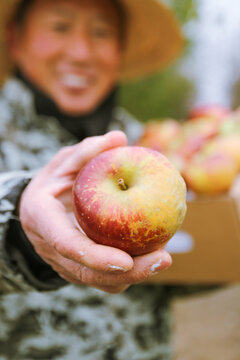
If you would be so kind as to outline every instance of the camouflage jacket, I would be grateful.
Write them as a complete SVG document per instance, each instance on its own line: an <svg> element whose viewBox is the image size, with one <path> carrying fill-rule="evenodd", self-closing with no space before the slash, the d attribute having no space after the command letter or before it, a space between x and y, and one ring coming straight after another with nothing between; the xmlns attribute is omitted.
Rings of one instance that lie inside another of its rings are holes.
<svg viewBox="0 0 240 360"><path fill-rule="evenodd" d="M14 244L9 246L8 240L11 221L17 221L15 211L21 192L37 170L47 162L59 148L65 145L75 143L76 139L60 126L56 119L37 116L34 109L32 93L19 81L11 78L6 84L0 94L0 258L0 328L0 360L151 360L168 360L172 359L170 342L171 314L169 305L173 296L200 291L199 287L180 286L138 285L132 286L122 294L110 295L99 290L84 286L63 285L59 278L48 271L44 281L39 279L30 269L23 254ZM109 129L119 128L127 132L130 144L141 130L137 123L122 110L118 109L114 120ZM201 290L208 289L202 286Z"/></svg>
<svg viewBox="0 0 240 360"><path fill-rule="evenodd" d="M0 263L0 347L0 360L32 360L36 359L49 360L53 359L64 360L82 359L91 360L170 360L168 303L171 296L168 287L144 285L132 286L122 294L110 295L89 287L68 285L60 288L56 278L41 283L28 267L22 253L7 243L7 236L10 221L15 219L15 210L21 192L33 175L35 171L48 161L57 150L64 145L73 143L77 140L60 126L56 119L37 116L34 109L32 95L21 82L11 78L6 84L0 94ZM127 132L134 135L136 129L128 118ZM117 125L111 124L112 128L121 127L124 122L124 114L120 112L122 119ZM41 292L34 289L41 289Z"/></svg>
<svg viewBox="0 0 240 360"><path fill-rule="evenodd" d="M58 149L65 145L76 143L78 141L67 130L61 127L56 118L36 115L31 92L20 80L14 79L10 79L2 90L0 97L0 209L0 292L14 292L17 290L28 290L36 288L46 290L53 289L64 283L55 277L41 283L31 271L29 267L23 252L8 240L9 223L13 227L13 220L17 220L14 213L20 196L23 189L36 171L48 161ZM123 111L118 111L118 116L115 116L116 120L110 125L110 129L117 128L121 128L133 138L140 130L140 124L129 117L124 116Z"/></svg>

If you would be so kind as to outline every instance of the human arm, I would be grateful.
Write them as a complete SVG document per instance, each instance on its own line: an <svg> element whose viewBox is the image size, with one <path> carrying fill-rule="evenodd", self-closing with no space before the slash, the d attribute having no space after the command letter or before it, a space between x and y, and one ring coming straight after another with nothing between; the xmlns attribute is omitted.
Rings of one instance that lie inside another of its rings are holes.
<svg viewBox="0 0 240 360"><path fill-rule="evenodd" d="M24 187L29 194L36 184L35 180L43 173L36 171L49 161L62 145L57 139L66 138L66 134L61 131L53 119L40 119L34 114L30 97L19 84L13 81L6 85L4 95L0 100L1 115L0 124L1 128L0 137L0 169L2 173L0 177L0 213L1 217L0 230L0 251L1 255L0 272L0 293L33 290L52 290L67 284L56 272L34 249L35 243L26 236L27 231L23 230L18 215L19 204ZM101 277L99 286L106 281L112 285L105 290L116 291L123 289L122 284L132 283L146 279L145 273L141 271L134 272L128 271L115 279L112 275L118 265L114 264L107 279L104 271L98 272L94 276ZM48 178L42 178L43 182L40 186L40 190L45 189ZM125 253L130 264L140 260L130 258ZM61 158L60 164L63 164L61 156L65 152L66 148L56 155ZM91 284L91 279L83 279L82 283ZM79 282L79 278L73 279L71 274L71 282ZM36 169L33 171L20 171L23 169ZM30 206L33 202L30 194L29 200ZM120 144L125 143L126 139L121 139ZM89 269L84 276L90 276ZM49 175L54 178L55 173ZM75 272L72 267L70 273ZM115 286L119 282L119 289ZM76 148L83 146L79 144ZM29 180L34 177L33 181ZM164 260L162 266L164 267Z"/></svg>
<svg viewBox="0 0 240 360"><path fill-rule="evenodd" d="M24 231L39 255L62 277L72 283L88 285L110 292L121 292L131 284L141 282L149 278L154 273L169 266L171 262L170 254L161 249L150 254L133 258L121 250L97 244L80 232L78 228L72 219L71 198L71 190L75 177L83 165L99 153L110 148L127 144L123 132L111 132L104 136L88 138L76 145L63 148L34 178L25 189L21 198L19 209L20 218Z"/></svg>
<svg viewBox="0 0 240 360"><path fill-rule="evenodd" d="M17 208L21 194L36 172L28 171L10 171L0 173L0 293L6 293L39 289L40 290L52 290L64 285L66 283L59 278L55 272L37 255L22 229L21 224L17 215ZM48 281L42 281L46 279Z"/></svg>

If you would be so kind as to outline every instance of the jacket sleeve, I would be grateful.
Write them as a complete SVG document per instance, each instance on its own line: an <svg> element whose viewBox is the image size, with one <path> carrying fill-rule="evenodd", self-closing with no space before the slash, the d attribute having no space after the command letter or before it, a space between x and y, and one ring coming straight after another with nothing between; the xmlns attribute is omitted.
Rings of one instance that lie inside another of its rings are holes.
<svg viewBox="0 0 240 360"><path fill-rule="evenodd" d="M30 171L14 171L0 174L0 293L8 293L12 292L37 290L42 291L56 289L66 284L65 280L59 277L57 273L37 255L24 233L21 227L20 221L16 215L16 211L21 193L32 177L33 173Z"/></svg>
<svg viewBox="0 0 240 360"><path fill-rule="evenodd" d="M37 116L34 109L32 96L22 83L15 79L9 79L0 91L0 293L35 290L53 290L67 283L62 279L37 255L22 228L16 212L21 194L23 190L37 170L31 170L41 168L55 153L62 146L62 142L66 134L59 130L59 125L54 119L50 118L45 121Z"/></svg>

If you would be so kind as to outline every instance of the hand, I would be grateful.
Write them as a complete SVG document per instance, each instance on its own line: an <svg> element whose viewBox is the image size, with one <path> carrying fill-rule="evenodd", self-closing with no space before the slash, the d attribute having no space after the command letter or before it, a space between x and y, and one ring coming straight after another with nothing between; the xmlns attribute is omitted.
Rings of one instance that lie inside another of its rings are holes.
<svg viewBox="0 0 240 360"><path fill-rule="evenodd" d="M25 233L37 252L42 258L47 263L63 278L72 283L89 285L111 293L118 293L124 291L130 284L143 282L157 272L171 265L171 257L165 250L160 249L149 254L133 258L122 250L97 244L86 236L77 225L72 212L71 191L74 180L80 169L91 159L100 153L114 147L126 145L126 137L121 131L114 131L102 136L88 138L76 145L62 148L53 158L36 176L29 184L24 191L21 198L19 210L20 220Z"/></svg>

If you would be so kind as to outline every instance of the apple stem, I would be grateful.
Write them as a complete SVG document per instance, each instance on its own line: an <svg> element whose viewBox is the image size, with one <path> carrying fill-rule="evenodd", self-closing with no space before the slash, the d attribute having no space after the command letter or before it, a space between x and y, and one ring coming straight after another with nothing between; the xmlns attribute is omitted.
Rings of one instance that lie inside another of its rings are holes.
<svg viewBox="0 0 240 360"><path fill-rule="evenodd" d="M118 184L120 188L120 189L124 191L128 189L128 187L123 178L121 178L118 180Z"/></svg>

